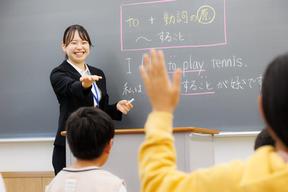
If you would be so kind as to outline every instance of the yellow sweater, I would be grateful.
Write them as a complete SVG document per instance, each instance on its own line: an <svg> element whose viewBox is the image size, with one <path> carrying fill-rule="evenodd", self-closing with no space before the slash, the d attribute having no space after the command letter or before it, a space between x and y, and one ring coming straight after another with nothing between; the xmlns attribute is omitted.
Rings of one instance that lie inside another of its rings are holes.
<svg viewBox="0 0 288 192"><path fill-rule="evenodd" d="M144 192L193 192L275 192L288 192L288 164L283 161L277 154L272 147L261 147L246 161L236 161L206 169L202 169L189 173L185 173L177 170L176 163L176 155L174 145L174 140L172 134L172 114L163 112L152 112L148 117L145 127L146 134L146 138L139 151L139 170L141 181L141 191Z"/></svg>

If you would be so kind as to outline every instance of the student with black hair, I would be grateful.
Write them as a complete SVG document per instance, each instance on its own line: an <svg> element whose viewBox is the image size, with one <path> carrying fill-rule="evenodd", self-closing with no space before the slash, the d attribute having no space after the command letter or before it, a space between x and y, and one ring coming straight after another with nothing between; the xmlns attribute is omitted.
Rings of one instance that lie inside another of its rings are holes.
<svg viewBox="0 0 288 192"><path fill-rule="evenodd" d="M161 51L152 50L150 55L144 55L144 63L140 69L142 78L152 107L152 111L149 115L145 125L145 139L139 151L139 168L142 192L250 192L287 192L288 174L288 77L288 54L282 55L273 60L267 68L263 79L262 90L262 94L259 100L260 113L262 113L269 133L275 141L275 147L271 146L260 147L247 161L233 161L229 163L215 166L210 168L197 170L190 173L185 173L177 170L176 163L176 154L172 132L173 114L179 100L181 77L181 71L177 70L174 74L172 83L170 82L165 65L164 56Z"/></svg>
<svg viewBox="0 0 288 192"><path fill-rule="evenodd" d="M53 156L52 161L54 169L55 175L63 168L66 166L66 160L65 137L61 136L61 131L64 131L64 125L69 115L74 111L81 107L90 106L98 107L107 113L113 120L121 120L122 116L122 113L127 114L134 106L126 100L121 100L114 104L109 105L109 98L106 87L106 79L103 71L99 69L86 64L86 60L89 55L92 44L88 33L84 27L80 25L71 25L64 32L62 43L62 48L67 58L57 67L53 69L50 75L50 80L54 91L60 105L60 114L58 122L58 129L54 143Z"/></svg>
<svg viewBox="0 0 288 192"><path fill-rule="evenodd" d="M275 142L269 133L269 132L265 127L257 136L255 140L254 146L254 150L256 150L261 147L264 146L268 145L275 146Z"/></svg>
<svg viewBox="0 0 288 192"><path fill-rule="evenodd" d="M66 123L67 140L72 153L76 159L75 163L73 163L71 167L67 167L60 171L47 187L45 192L62 192L66 191L81 192L126 192L125 182L109 172L102 169L101 168L106 162L109 156L112 145L112 140L114 136L114 132L115 128L112 119L104 112L101 109L93 107L82 107L70 115Z"/></svg>

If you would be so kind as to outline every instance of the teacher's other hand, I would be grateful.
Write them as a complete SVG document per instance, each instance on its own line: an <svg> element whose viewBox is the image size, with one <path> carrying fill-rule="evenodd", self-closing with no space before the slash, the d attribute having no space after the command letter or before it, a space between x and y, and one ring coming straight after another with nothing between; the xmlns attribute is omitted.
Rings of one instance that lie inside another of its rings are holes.
<svg viewBox="0 0 288 192"><path fill-rule="evenodd" d="M118 110L122 112L122 113L126 115L133 107L133 106L129 101L125 100L120 100L117 104L116 106Z"/></svg>

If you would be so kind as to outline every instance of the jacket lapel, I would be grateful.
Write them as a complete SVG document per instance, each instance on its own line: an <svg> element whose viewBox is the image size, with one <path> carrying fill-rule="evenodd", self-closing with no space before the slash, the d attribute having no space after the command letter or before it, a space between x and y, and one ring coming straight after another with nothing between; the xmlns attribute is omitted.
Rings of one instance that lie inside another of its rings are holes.
<svg viewBox="0 0 288 192"><path fill-rule="evenodd" d="M71 74L71 77L75 78L75 80L79 80L81 76L81 74L72 66L65 60L63 63L63 66L64 70Z"/></svg>

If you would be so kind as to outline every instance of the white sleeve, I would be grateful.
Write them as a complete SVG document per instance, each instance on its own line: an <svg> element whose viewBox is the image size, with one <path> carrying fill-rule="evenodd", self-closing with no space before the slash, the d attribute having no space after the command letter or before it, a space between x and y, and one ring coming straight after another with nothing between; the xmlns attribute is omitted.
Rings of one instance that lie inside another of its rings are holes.
<svg viewBox="0 0 288 192"><path fill-rule="evenodd" d="M119 192L127 192L127 190L124 184L122 184L119 190Z"/></svg>

